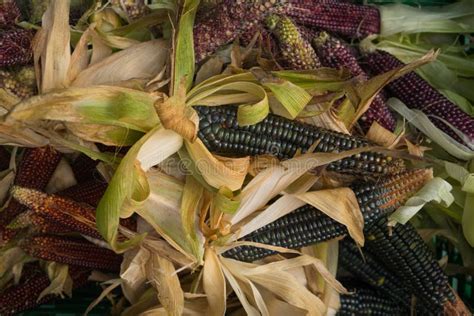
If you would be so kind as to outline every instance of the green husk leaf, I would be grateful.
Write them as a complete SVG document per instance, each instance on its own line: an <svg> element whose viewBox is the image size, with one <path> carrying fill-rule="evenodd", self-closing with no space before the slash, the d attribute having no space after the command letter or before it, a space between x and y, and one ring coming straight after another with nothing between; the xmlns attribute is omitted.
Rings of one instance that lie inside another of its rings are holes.
<svg viewBox="0 0 474 316"><path fill-rule="evenodd" d="M387 102L388 105L401 115L409 122L448 152L452 155L460 159L467 160L474 158L474 151L459 143L437 128L422 111L414 109L410 109L398 99L394 98L390 98Z"/></svg>
<svg viewBox="0 0 474 316"><path fill-rule="evenodd" d="M425 184L425 186L413 196L407 200L404 206L398 208L395 212L390 215L389 219L392 223L395 222L403 224L407 223L426 203L431 202L441 203L443 206L448 207L453 203L454 197L451 192L452 186L446 181L438 177L435 177Z"/></svg>
<svg viewBox="0 0 474 316"><path fill-rule="evenodd" d="M193 176L187 176L185 186L184 186L180 209L181 217L184 233L192 252L196 259L200 261L204 253L203 245L200 238L198 236L196 225L199 211L200 211L204 189Z"/></svg>
<svg viewBox="0 0 474 316"><path fill-rule="evenodd" d="M193 80L195 63L193 35L193 28L195 15L200 1L198 0L185 0L179 22L178 30L175 41L175 50L173 67L172 96L176 93L179 86L183 79L186 81L186 86L187 90L191 87Z"/></svg>
<svg viewBox="0 0 474 316"><path fill-rule="evenodd" d="M213 207L221 212L228 214L234 214L237 210L240 204L240 200L239 196L234 196L233 192L229 189L225 187L221 187L217 193L214 197L213 202Z"/></svg>
<svg viewBox="0 0 474 316"><path fill-rule="evenodd" d="M312 96L302 88L286 80L280 80L277 82L264 82L263 84L266 88L270 89L274 96L283 106L287 110L290 115L292 119L296 118L299 114L309 102L311 100Z"/></svg>

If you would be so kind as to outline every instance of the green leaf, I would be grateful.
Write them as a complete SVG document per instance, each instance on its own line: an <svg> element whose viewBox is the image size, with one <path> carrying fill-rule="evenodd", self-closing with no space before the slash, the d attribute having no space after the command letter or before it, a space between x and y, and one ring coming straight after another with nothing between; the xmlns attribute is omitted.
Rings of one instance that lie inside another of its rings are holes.
<svg viewBox="0 0 474 316"><path fill-rule="evenodd" d="M294 120L299 114L309 102L313 98L310 94L302 88L294 84L289 81L281 79L275 82L264 82L263 86L271 90L274 96L283 106Z"/></svg>

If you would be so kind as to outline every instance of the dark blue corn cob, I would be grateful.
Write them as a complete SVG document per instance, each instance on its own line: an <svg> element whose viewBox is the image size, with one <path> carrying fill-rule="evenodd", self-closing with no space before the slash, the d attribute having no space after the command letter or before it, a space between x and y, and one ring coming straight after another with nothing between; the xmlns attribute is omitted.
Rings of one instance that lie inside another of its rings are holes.
<svg viewBox="0 0 474 316"><path fill-rule="evenodd" d="M324 214L310 205L305 205L242 238L241 241L250 241L293 249L299 248L348 234L345 226ZM415 170L399 176L395 176L379 183L372 182L353 185L353 189L355 193L364 218L365 225L368 226L382 215L392 212L411 195L419 190L431 176L431 171L425 170ZM276 253L267 249L250 246L239 246L227 251L222 255L242 261L251 262Z"/></svg>
<svg viewBox="0 0 474 316"><path fill-rule="evenodd" d="M397 225L389 232L387 225L387 218L383 216L367 228L366 233L366 246L369 252L375 256L400 279L400 282L406 284L414 295L415 294L421 305L436 314L442 313L446 302L455 300L454 294L450 288L448 278L434 258L430 250L416 230L410 223L403 225Z"/></svg>
<svg viewBox="0 0 474 316"><path fill-rule="evenodd" d="M292 158L300 149L304 154L314 143L319 142L314 152L340 152L352 149L370 146L370 142L366 139L344 134L270 114L262 121L254 125L244 126L239 126L237 120L237 107L231 106L205 107L197 106L196 109L200 118L198 136L210 151L225 156L237 156L271 154L280 159ZM347 174L377 177L383 175L397 174L405 169L403 160L395 158L376 152L365 152L336 161L328 165L328 170Z"/></svg>
<svg viewBox="0 0 474 316"><path fill-rule="evenodd" d="M357 76L364 81L368 80L368 76L360 66L357 60L356 54L352 48L346 43L341 40L334 37L325 32L322 32L312 40L313 47L314 46L323 66L334 68L345 68L355 77ZM375 97L370 106L361 118L360 122L364 130L367 131L375 120L377 122L382 126L391 131L395 130L396 120L393 114L389 109L385 102L386 101L382 93L378 93Z"/></svg>
<svg viewBox="0 0 474 316"><path fill-rule="evenodd" d="M389 298L388 298L372 288L362 284L357 284L357 282L351 282L348 284L343 281L343 285L354 294L344 294L340 295L340 308L336 315L343 316L365 315L376 316L399 316L406 315L408 311Z"/></svg>
<svg viewBox="0 0 474 316"><path fill-rule="evenodd" d="M399 99L409 107L420 110L425 113L436 126L458 141L466 144L471 147L474 146L474 118L460 109L460 108L445 97L427 82L414 72L411 72L387 84L388 89L391 94ZM380 74L405 65L395 57L388 53L383 51L377 51L368 55L364 58L368 68L375 74ZM465 143L445 122L453 126L467 136L468 140Z"/></svg>

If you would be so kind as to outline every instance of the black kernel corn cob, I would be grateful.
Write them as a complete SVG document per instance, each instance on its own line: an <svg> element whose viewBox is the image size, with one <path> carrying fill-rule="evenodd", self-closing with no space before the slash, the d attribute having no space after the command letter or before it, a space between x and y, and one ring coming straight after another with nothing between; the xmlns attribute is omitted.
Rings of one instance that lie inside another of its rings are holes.
<svg viewBox="0 0 474 316"><path fill-rule="evenodd" d="M358 5L333 1L317 1L295 0L289 0L287 4L283 7L283 13L291 18L297 23L321 29L347 37L352 38L362 38L372 34L378 34L380 31L380 14L378 9L373 6Z"/></svg>
<svg viewBox="0 0 474 316"><path fill-rule="evenodd" d="M339 152L371 145L368 140L328 130L311 125L289 120L285 118L270 114L262 122L248 126L239 126L237 120L237 108L233 106L220 106L218 107L195 107L200 117L198 136L210 151L226 156L271 154L280 159L287 159L293 157L300 149L304 154L314 143L319 142L314 152ZM396 174L405 169L403 160L390 157L380 153L370 152L366 152L336 161L328 165L328 170L344 173L376 177L381 175Z"/></svg>
<svg viewBox="0 0 474 316"><path fill-rule="evenodd" d="M45 189L61 158L61 154L51 147L47 146L46 147L36 148L29 148L25 149L14 180L15 185L41 190ZM28 209L14 199L10 199L7 206L2 210L0 212L0 232L4 230L7 225L19 214L27 210Z"/></svg>
<svg viewBox="0 0 474 316"><path fill-rule="evenodd" d="M120 270L122 256L115 253L111 250L99 247L83 239L69 237L49 235L39 235L27 238L21 241L20 246L25 252L34 258L68 264L86 268L107 270L116 272Z"/></svg>
<svg viewBox="0 0 474 316"><path fill-rule="evenodd" d="M266 19L266 26L273 33L277 40L283 62L289 69L298 70L309 70L321 67L321 64L310 42L306 40L300 32L298 28L288 17L275 14L271 14Z"/></svg>
<svg viewBox="0 0 474 316"><path fill-rule="evenodd" d="M305 205L242 238L241 241L250 241L293 249L299 248L348 234L345 226L326 215L310 205ZM431 170L425 170L421 169L390 178L378 183L373 182L357 184L353 186L366 226L370 225L381 216L391 212L401 205L406 199L418 191L431 176ZM250 246L239 246L227 251L222 255L242 261L251 262L276 253L267 249Z"/></svg>
<svg viewBox="0 0 474 316"><path fill-rule="evenodd" d="M262 22L266 15L270 13L282 4L283 0L223 0L212 9L208 14L204 15L202 19L198 19L195 24L193 32L196 62L199 62L216 51L220 47L231 42L238 37Z"/></svg>
<svg viewBox="0 0 474 316"><path fill-rule="evenodd" d="M325 67L336 68L344 68L348 70L353 77L357 76L364 80L368 80L368 76L360 66L357 60L356 54L352 48L346 43L341 40L334 37L325 32L321 32L318 36L313 39L312 43L322 63ZM391 131L395 130L396 121L394 116L386 104L383 94L379 93L376 96L368 109L361 118L361 124L364 130L367 131L375 120L377 122L382 126Z"/></svg>
<svg viewBox="0 0 474 316"><path fill-rule="evenodd" d="M22 65L29 63L32 59L33 53L32 55L31 42L33 37L33 33L31 31L22 29L12 29L8 30L3 30L0 33L0 67Z"/></svg>
<svg viewBox="0 0 474 316"><path fill-rule="evenodd" d="M460 109L460 108L446 98L427 82L414 72L411 72L395 80L388 84L388 89L391 94L399 99L409 107L423 111L437 127L458 141L472 147L474 146L474 118ZM375 74L380 74L405 65L395 57L388 53L383 51L377 51L368 55L364 58L368 68ZM468 139L467 143L462 140L445 122L453 126L466 135Z"/></svg>
<svg viewBox="0 0 474 316"><path fill-rule="evenodd" d="M0 88L5 90L21 99L25 99L34 95L35 91L35 88L27 85L22 82L16 78L11 73L6 71L0 70Z"/></svg>
<svg viewBox="0 0 474 316"><path fill-rule="evenodd" d="M96 227L95 216L95 208L84 203L80 203L68 198L55 195L51 195L32 189L15 186L12 190L12 196L18 201L44 218L68 228L73 232L77 232L94 238L101 239L101 236Z"/></svg>
<svg viewBox="0 0 474 316"><path fill-rule="evenodd" d="M21 14L20 10L14 0L2 0L0 3L0 28L4 28L13 26Z"/></svg>
<svg viewBox="0 0 474 316"><path fill-rule="evenodd" d="M344 294L340 295L340 308L336 315L343 316L363 315L378 316L391 316L389 315L398 316L407 315L407 310L402 309L396 302L382 295L372 288L370 287L358 284L358 285L346 288L350 291L355 293L351 294Z"/></svg>
<svg viewBox="0 0 474 316"><path fill-rule="evenodd" d="M410 289L412 294L416 296L422 306L434 314L442 313L445 303L456 300L449 286L448 278L434 258L429 248L410 223L403 225L396 225L390 233L387 227L387 218L384 216L366 229L366 244L367 250L375 256Z"/></svg>
<svg viewBox="0 0 474 316"><path fill-rule="evenodd" d="M55 295L47 295L38 300L40 293L50 285L50 281L48 275L41 270L38 266L26 265L19 284L17 285L12 285L0 293L0 315L4 316L11 315L16 315L23 311L31 309L54 299ZM90 270L79 267L71 266L69 268L69 273L73 281L73 287L74 289L82 286L87 283L88 276L90 275Z"/></svg>

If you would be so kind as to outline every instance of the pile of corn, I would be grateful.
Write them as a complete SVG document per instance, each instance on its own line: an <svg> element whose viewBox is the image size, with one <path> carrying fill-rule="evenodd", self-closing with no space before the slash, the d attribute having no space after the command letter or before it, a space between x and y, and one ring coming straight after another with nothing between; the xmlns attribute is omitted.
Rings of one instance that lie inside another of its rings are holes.
<svg viewBox="0 0 474 316"><path fill-rule="evenodd" d="M474 9L464 0L439 8L396 4L385 6L333 0L258 0L176 1L0 0L0 315L14 315L59 301L92 282L102 287L103 295L76 313L90 313L101 300L109 300L113 315L213 315L234 314L269 315L469 315L473 303L470 289L474 265L474 168L474 99L467 85L474 84L474 56L468 42L460 42L474 33ZM433 64L457 81L445 87L426 68ZM412 30L408 12L427 23L426 17L444 21ZM448 258L446 250L440 257L429 240L442 240L442 247L456 252L456 259ZM390 28L394 16L400 17L400 32ZM466 67L457 67L456 60L465 60ZM416 43L405 42L416 35ZM388 44L399 41L395 49Z"/></svg>

